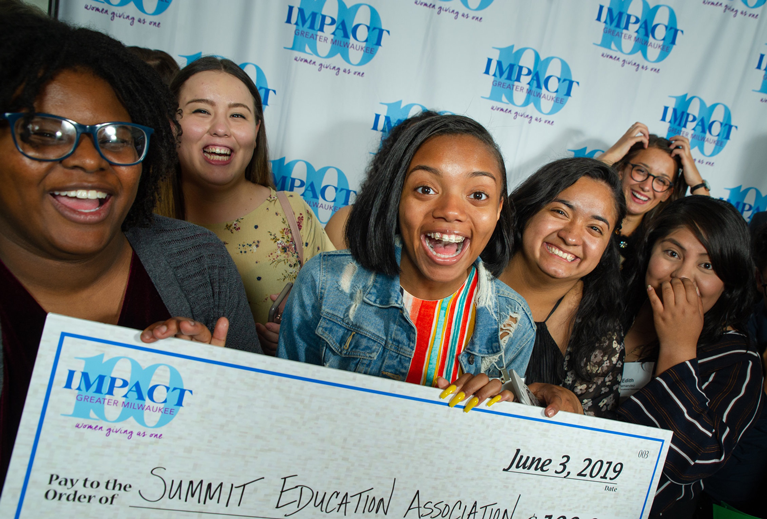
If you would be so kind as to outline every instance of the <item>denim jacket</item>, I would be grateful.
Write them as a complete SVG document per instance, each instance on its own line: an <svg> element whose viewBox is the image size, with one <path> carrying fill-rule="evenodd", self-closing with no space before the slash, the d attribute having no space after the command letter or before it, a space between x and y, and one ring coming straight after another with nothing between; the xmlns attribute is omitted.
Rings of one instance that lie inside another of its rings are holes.
<svg viewBox="0 0 767 519"><path fill-rule="evenodd" d="M313 258L301 269L283 314L277 357L398 380L405 380L413 357L416 343L416 329L403 305L399 276L388 276L372 272L359 265L347 250L323 253ZM535 325L527 303L521 296L486 270L478 257L475 263L478 273L478 291L474 332L459 358L463 372L474 374L486 373L490 378L501 378L501 368L513 369L523 377L534 345ZM397 246L397 262L401 256L401 248Z"/></svg>

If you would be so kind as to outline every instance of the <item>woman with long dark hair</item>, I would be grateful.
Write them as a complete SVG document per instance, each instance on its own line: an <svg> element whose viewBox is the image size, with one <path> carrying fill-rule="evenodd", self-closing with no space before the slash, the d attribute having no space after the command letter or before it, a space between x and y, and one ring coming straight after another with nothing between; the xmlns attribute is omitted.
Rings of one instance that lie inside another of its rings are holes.
<svg viewBox="0 0 767 519"><path fill-rule="evenodd" d="M650 379L620 406L619 415L622 419L644 425L672 430L674 434L652 513L663 513L669 517L690 517L695 500L703 488L702 480L716 473L728 460L738 442L757 417L762 403L762 369L760 356L744 332L753 302L753 264L750 258L748 229L740 214L727 202L706 197L687 197L671 203L647 228L642 247L631 268L628 306L624 323L627 360L645 363Z"/></svg>
<svg viewBox="0 0 767 519"><path fill-rule="evenodd" d="M510 199L516 211L513 254L509 265L498 278L526 298L537 326L535 345L525 375L526 383L547 402L556 397L567 400L565 409L602 417L617 407L623 357L620 341L621 291L618 250L611 236L626 212L620 184L613 171L600 161L584 158L559 159L546 165L530 177L511 194Z"/></svg>
<svg viewBox="0 0 767 519"><path fill-rule="evenodd" d="M512 214L506 191L506 171L500 151L487 130L467 117L437 114L407 127L391 145L385 144L371 164L345 229L350 250L322 253L301 270L284 315L278 353L280 357L419 384L441 387L454 405L468 398L465 411L492 397L490 404L512 397L508 391L501 392L501 378L506 370L525 371L535 332L528 307L521 296L493 277L502 271L508 260L512 243Z"/></svg>

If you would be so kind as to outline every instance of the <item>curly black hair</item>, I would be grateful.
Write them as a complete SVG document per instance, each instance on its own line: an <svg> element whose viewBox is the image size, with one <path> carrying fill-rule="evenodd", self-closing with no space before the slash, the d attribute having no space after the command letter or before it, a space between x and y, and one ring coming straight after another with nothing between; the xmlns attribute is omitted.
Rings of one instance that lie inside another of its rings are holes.
<svg viewBox="0 0 767 519"><path fill-rule="evenodd" d="M76 28L43 16L31 10L6 8L9 4L5 3L0 10L0 113L13 112L35 112L34 104L43 90L61 71L76 70L86 71L104 80L109 84L130 116L131 121L154 129L143 166L136 198L122 226L123 231L135 226L150 226L160 180L173 170L177 160L175 135L179 129L175 117L176 104L167 88L150 66L134 55L120 42L104 34L84 28Z"/></svg>

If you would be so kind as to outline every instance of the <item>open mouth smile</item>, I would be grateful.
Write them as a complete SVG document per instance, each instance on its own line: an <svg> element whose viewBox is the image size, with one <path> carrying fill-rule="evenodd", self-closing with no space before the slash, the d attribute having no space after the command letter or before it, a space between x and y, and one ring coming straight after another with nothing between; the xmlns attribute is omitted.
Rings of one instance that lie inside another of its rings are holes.
<svg viewBox="0 0 767 519"><path fill-rule="evenodd" d="M573 254L564 251L548 243L544 243L546 250L550 253L568 262L574 262L578 257Z"/></svg>
<svg viewBox="0 0 767 519"><path fill-rule="evenodd" d="M450 260L458 257L463 252L466 241L466 237L461 235L434 232L423 235L423 241L428 249L436 258Z"/></svg>
<svg viewBox="0 0 767 519"><path fill-rule="evenodd" d="M203 148L203 155L209 162L222 164L227 163L231 160L232 156L232 151L230 148L222 146L211 146L213 145Z"/></svg>
<svg viewBox="0 0 767 519"><path fill-rule="evenodd" d="M632 196L634 199L636 201L643 204L649 202L650 198L650 197L647 196L642 194L637 191L633 190L631 190Z"/></svg>
<svg viewBox="0 0 767 519"><path fill-rule="evenodd" d="M99 210L112 197L105 192L96 190L72 190L70 191L54 191L51 194L58 203L73 211L80 213L93 213Z"/></svg>

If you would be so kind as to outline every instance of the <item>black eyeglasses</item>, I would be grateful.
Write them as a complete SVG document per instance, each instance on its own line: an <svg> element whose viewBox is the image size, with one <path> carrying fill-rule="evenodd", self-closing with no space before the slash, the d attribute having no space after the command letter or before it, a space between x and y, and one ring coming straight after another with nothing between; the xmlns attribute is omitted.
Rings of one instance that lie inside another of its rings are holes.
<svg viewBox="0 0 767 519"><path fill-rule="evenodd" d="M41 161L57 161L65 159L75 151L82 134L92 134L94 144L100 155L111 164L121 166L129 166L137 164L144 160L153 129L137 124L121 122L109 122L93 125L84 125L68 119L54 115L42 113L0 113L0 118L9 122L13 139L18 151L30 159Z"/></svg>
<svg viewBox="0 0 767 519"><path fill-rule="evenodd" d="M648 177L652 177L652 189L658 193L663 193L672 187L672 182L666 178L653 175L643 166L631 163L627 163L631 168L631 175L632 179L638 182L644 182Z"/></svg>

